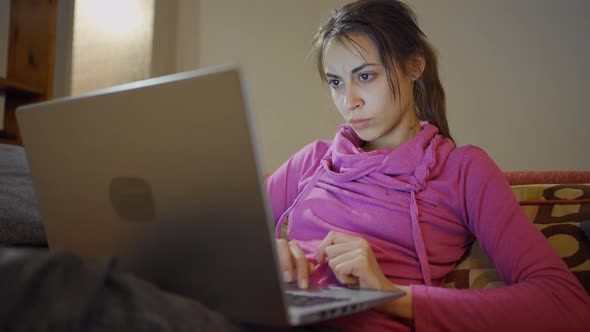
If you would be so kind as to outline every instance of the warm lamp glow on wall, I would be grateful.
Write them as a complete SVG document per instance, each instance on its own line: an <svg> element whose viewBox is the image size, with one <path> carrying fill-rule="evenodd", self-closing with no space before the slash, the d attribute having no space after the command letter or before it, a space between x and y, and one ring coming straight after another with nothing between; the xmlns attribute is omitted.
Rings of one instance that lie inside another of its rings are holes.
<svg viewBox="0 0 590 332"><path fill-rule="evenodd" d="M142 11L140 5L140 0L77 0L77 5L91 24L107 32L116 33L125 33L140 28L142 19Z"/></svg>
<svg viewBox="0 0 590 332"><path fill-rule="evenodd" d="M147 78L151 75L152 48L154 17L154 0L75 0L74 23L72 49L72 61L71 94L74 95L102 88Z"/></svg>

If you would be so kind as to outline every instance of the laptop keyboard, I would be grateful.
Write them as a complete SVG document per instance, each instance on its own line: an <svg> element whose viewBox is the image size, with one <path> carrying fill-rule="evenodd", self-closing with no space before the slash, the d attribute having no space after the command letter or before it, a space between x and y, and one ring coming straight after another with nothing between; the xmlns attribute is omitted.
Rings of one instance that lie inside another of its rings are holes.
<svg viewBox="0 0 590 332"><path fill-rule="evenodd" d="M287 293L287 301L290 306L302 307L321 304L345 301L344 299L328 297L313 296L305 295L298 295Z"/></svg>

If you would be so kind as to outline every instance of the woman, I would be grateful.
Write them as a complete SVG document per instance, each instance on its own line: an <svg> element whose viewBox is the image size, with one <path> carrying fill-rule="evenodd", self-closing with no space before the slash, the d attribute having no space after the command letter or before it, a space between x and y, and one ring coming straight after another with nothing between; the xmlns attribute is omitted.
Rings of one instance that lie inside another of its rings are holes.
<svg viewBox="0 0 590 332"><path fill-rule="evenodd" d="M408 295L378 308L331 321L327 325L344 329L372 331L406 331L413 325L416 330L480 331L566 329L587 327L590 304L587 294L541 234L522 212L503 174L485 152L474 146L456 147L449 132L445 111L445 95L439 79L435 52L418 26L411 10L401 2L393 0L361 0L334 11L315 37L315 46L319 73L330 88L333 100L345 121L332 141L316 141L295 154L266 181L279 238L283 227L287 224L287 239L278 239L278 246L286 281L297 281L302 289L310 284L343 284L383 290L404 290ZM441 288L445 277L467 250L475 237L509 286L483 290L461 290Z"/></svg>

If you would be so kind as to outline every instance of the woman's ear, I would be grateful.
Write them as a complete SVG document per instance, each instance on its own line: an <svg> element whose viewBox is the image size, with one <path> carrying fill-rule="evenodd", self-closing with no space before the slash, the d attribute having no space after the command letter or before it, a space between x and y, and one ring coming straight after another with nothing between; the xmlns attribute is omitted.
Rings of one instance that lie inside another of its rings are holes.
<svg viewBox="0 0 590 332"><path fill-rule="evenodd" d="M425 68L426 63L424 54L422 51L418 51L409 58L407 65L407 75L414 81L419 80L422 75Z"/></svg>

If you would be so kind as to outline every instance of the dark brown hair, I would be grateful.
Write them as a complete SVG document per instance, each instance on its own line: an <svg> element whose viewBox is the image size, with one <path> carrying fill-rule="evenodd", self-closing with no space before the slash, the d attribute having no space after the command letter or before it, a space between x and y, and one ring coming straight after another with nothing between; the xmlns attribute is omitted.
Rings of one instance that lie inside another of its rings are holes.
<svg viewBox="0 0 590 332"><path fill-rule="evenodd" d="M394 97L399 93L399 84L394 85L391 79L392 75L399 82L396 66L407 73L407 66L410 59L417 54L422 54L425 60L425 67L421 77L415 81L413 90L416 113L419 120L425 120L438 127L441 135L452 139L450 133L446 116L445 93L439 78L436 52L417 24L416 15L407 5L397 0L360 0L334 10L326 22L321 26L314 39L314 50L316 57L317 67L322 80L326 81L323 62L324 50L329 41L337 39L355 44L350 35L358 33L368 36L373 42L379 52L380 58L386 70L388 82L392 89Z"/></svg>

